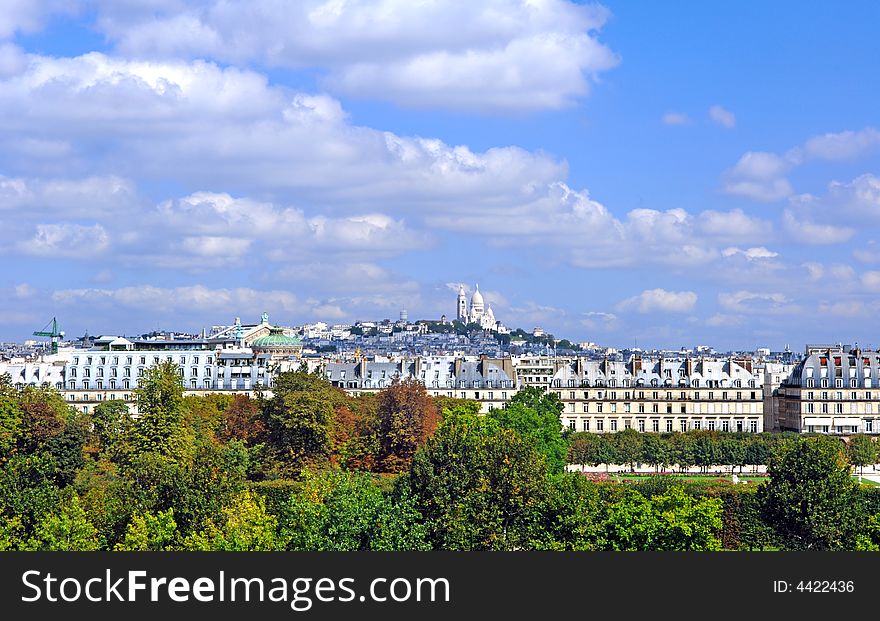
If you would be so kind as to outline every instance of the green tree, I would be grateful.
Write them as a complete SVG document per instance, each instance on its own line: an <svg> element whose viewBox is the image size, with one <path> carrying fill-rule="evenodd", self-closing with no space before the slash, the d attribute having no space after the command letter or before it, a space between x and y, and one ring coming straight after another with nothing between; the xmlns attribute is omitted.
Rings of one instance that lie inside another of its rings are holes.
<svg viewBox="0 0 880 621"><path fill-rule="evenodd" d="M267 512L263 498L247 490L233 497L231 504L223 509L220 523L209 521L205 529L185 539L183 543L184 549L210 551L267 551L283 549L283 543L277 535L278 521L275 516Z"/></svg>
<svg viewBox="0 0 880 621"><path fill-rule="evenodd" d="M596 550L601 529L597 518L600 502L597 486L585 477L579 474L564 473L551 478L549 489L540 512L541 516L540 525L528 547L545 550Z"/></svg>
<svg viewBox="0 0 880 621"><path fill-rule="evenodd" d="M324 462L330 456L335 403L344 401L344 396L319 374L299 370L279 374L276 379L272 398L264 404L264 416L270 442L279 461L278 467L286 474L297 473L307 464L313 462Z"/></svg>
<svg viewBox="0 0 880 621"><path fill-rule="evenodd" d="M182 404L183 400L183 386L179 367L172 362L166 361L148 368L138 382L138 387L134 392L138 410L138 417L132 429L129 440L130 448L137 453L154 452L181 460L184 449Z"/></svg>
<svg viewBox="0 0 880 621"><path fill-rule="evenodd" d="M101 546L96 529L88 519L80 504L79 497L75 493L71 492L66 494L57 512L46 517L39 525L34 536L29 543L29 548L35 550L70 551L81 551L98 550Z"/></svg>
<svg viewBox="0 0 880 621"><path fill-rule="evenodd" d="M18 438L22 425L22 413L18 403L16 391L12 386L8 375L4 374L0 376L0 465L12 455L18 442Z"/></svg>
<svg viewBox="0 0 880 621"><path fill-rule="evenodd" d="M616 433L613 436L618 461L623 464L628 465L633 472L635 467L642 455L642 436L636 431L630 428Z"/></svg>
<svg viewBox="0 0 880 621"><path fill-rule="evenodd" d="M531 445L510 429L501 428L494 419L474 415L468 412L447 411L438 431L416 455L409 476L409 483L419 512L424 516L429 539L435 549L468 550L490 549L507 550L526 548L533 539L535 525L547 491L546 460Z"/></svg>
<svg viewBox="0 0 880 621"><path fill-rule="evenodd" d="M747 454L746 446L740 439L726 437L721 440L719 445L722 462L730 466L732 474L735 467L739 466L741 472L743 464L745 466Z"/></svg>
<svg viewBox="0 0 880 621"><path fill-rule="evenodd" d="M319 473L307 471L303 474L301 488L293 493L279 512L281 536L290 550L346 551L368 550L420 550L428 547L420 515L414 509L412 498L405 486L400 486L390 496L378 488L369 474L332 470Z"/></svg>
<svg viewBox="0 0 880 621"><path fill-rule="evenodd" d="M658 434L654 433L644 434L640 459L643 462L654 467L658 471L669 464L671 460L671 453L668 442Z"/></svg>
<svg viewBox="0 0 880 621"><path fill-rule="evenodd" d="M94 431L101 449L105 450L122 440L131 422L130 412L125 401L116 399L102 402L95 406L91 417Z"/></svg>
<svg viewBox="0 0 880 621"><path fill-rule="evenodd" d="M767 465L770 481L758 489L764 520L775 528L783 544L790 549L812 549L821 550L852 549L856 542L857 522L861 513L857 485L852 479L842 444L837 438L813 437L787 441L779 446Z"/></svg>
<svg viewBox="0 0 880 621"><path fill-rule="evenodd" d="M169 549L177 534L177 525L174 519L174 509L169 509L165 511L160 511L156 514L149 513L135 514L129 524L123 541L116 545L115 549L119 551L160 551Z"/></svg>
<svg viewBox="0 0 880 621"><path fill-rule="evenodd" d="M536 448L546 458L549 471L553 474L563 472L566 462L567 445L562 433L560 417L563 407L556 392L546 393L537 387L527 387L516 394L504 408L492 410L488 415L499 423L501 427L511 429Z"/></svg>
<svg viewBox="0 0 880 621"><path fill-rule="evenodd" d="M680 471L684 472L689 468L695 464L694 443L694 439L691 434L685 433L676 433L671 436L670 444L671 442L672 459L679 467Z"/></svg>
<svg viewBox="0 0 880 621"><path fill-rule="evenodd" d="M877 453L875 444L871 437L862 434L858 434L851 437L847 446L847 455L851 464L859 468L859 473L862 474L865 466L875 464L877 459Z"/></svg>
<svg viewBox="0 0 880 621"><path fill-rule="evenodd" d="M710 467L720 463L722 456L720 446L713 433L700 433L696 438L693 445L694 464L700 467L702 472L707 472Z"/></svg>

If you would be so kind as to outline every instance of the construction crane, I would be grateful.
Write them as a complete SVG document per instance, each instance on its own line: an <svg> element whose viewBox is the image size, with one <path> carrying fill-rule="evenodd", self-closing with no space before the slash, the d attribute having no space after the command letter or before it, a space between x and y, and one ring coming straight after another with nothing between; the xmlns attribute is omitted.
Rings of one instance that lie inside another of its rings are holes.
<svg viewBox="0 0 880 621"><path fill-rule="evenodd" d="M32 333L35 336L51 337L51 351L53 355L58 353L59 340L64 337L64 331L59 331L57 319L54 316L52 320L42 331L36 331ZM47 330L51 324L51 331Z"/></svg>

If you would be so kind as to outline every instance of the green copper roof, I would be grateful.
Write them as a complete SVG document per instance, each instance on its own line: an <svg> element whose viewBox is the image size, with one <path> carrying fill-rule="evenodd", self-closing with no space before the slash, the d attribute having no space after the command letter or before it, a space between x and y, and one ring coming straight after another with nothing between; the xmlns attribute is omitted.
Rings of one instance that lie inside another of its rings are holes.
<svg viewBox="0 0 880 621"><path fill-rule="evenodd" d="M299 338L284 336L282 328L276 327L271 327L269 335L263 336L256 339L251 343L251 347L264 348L291 347L301 344Z"/></svg>

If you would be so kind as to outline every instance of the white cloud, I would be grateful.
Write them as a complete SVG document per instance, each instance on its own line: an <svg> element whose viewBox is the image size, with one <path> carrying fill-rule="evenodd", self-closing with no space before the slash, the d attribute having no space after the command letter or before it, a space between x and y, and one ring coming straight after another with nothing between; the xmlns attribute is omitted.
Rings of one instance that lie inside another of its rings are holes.
<svg viewBox="0 0 880 621"><path fill-rule="evenodd" d="M772 231L772 224L766 221L749 216L740 209L736 209L726 212L722 212L710 210L705 211L700 214L700 228L703 233L726 238L742 238L754 241L768 236Z"/></svg>
<svg viewBox="0 0 880 621"><path fill-rule="evenodd" d="M756 314L765 313L780 314L793 311L794 308L787 296L780 292L766 293L742 290L734 292L718 294L719 305L728 312L743 314Z"/></svg>
<svg viewBox="0 0 880 621"><path fill-rule="evenodd" d="M784 198L792 194L793 190L789 182L784 176L792 167L792 163L776 154L767 152L754 152L750 151L743 155L734 167L724 173L724 189L727 193L742 196L760 201L771 202Z"/></svg>
<svg viewBox="0 0 880 621"><path fill-rule="evenodd" d="M622 301L617 306L618 310L634 310L642 314L655 312L676 313L690 312L695 306L697 299L697 293L690 291L675 292L657 288L644 291L640 294Z"/></svg>
<svg viewBox="0 0 880 621"><path fill-rule="evenodd" d="M18 285L14 287L15 296L16 298L23 299L32 298L36 294L37 290L33 287L27 283L23 283Z"/></svg>
<svg viewBox="0 0 880 621"><path fill-rule="evenodd" d="M608 11L599 5L581 5L561 0L496 0L480 3L414 3L403 0L304 1L285 5L280 11L275 0L228 1L209 0L194 8L165 3L142 7L100 5L97 26L127 54L154 58L188 56L240 63L255 61L275 66L323 68L326 89L391 100L406 105L475 110L551 109L566 106L588 93L590 81L619 63L618 57L595 37L608 18Z"/></svg>
<svg viewBox="0 0 880 621"><path fill-rule="evenodd" d="M662 122L666 125L676 126L679 125L688 125L691 121L687 114L676 112L667 112L662 117Z"/></svg>
<svg viewBox="0 0 880 621"><path fill-rule="evenodd" d="M808 139L801 149L804 159L842 160L856 158L880 147L880 132L870 126L858 131L847 131L836 133L828 133Z"/></svg>
<svg viewBox="0 0 880 621"><path fill-rule="evenodd" d="M89 174L178 182L187 188L210 187L218 178L246 193L279 193L318 205L325 210L393 211L410 212L460 205L461 212L480 206L506 207L533 202L545 188L565 177L567 166L543 153L532 153L516 147L500 147L477 153L462 145L451 146L434 139L405 137L351 124L337 99L291 92L268 84L264 75L232 68L222 69L212 63L129 61L94 53L64 60L31 55L26 72L0 82L0 134L11 140L49 141L72 148L74 152L97 150L102 157L75 162ZM5 160L0 150L0 168Z"/></svg>
<svg viewBox="0 0 880 621"><path fill-rule="evenodd" d="M863 248L858 248L853 250L853 256L860 262L868 264L873 264L880 263L880 248L875 240L869 240Z"/></svg>
<svg viewBox="0 0 880 621"><path fill-rule="evenodd" d="M753 247L745 249L741 249L736 247L728 247L722 251L723 256L728 257L739 255L743 256L749 260L754 260L774 258L778 256L778 252L771 251L764 247Z"/></svg>
<svg viewBox="0 0 880 621"><path fill-rule="evenodd" d="M34 32L40 30L49 16L56 13L73 13L78 9L80 4L79 0L3 0L0 10L0 39L10 37L18 32Z"/></svg>
<svg viewBox="0 0 880 621"><path fill-rule="evenodd" d="M760 152L750 151L744 154L733 168L726 170L723 176L723 189L728 193L766 202L772 202L792 195L794 191L785 175L793 169L807 162L815 160L835 161L858 158L880 147L880 132L870 126L858 131L846 131L838 133L830 133L810 138L803 144L790 149L783 156L770 152Z"/></svg>
<svg viewBox="0 0 880 621"><path fill-rule="evenodd" d="M868 291L876 293L880 291L880 271L866 271L861 276L861 283Z"/></svg>
<svg viewBox="0 0 880 621"><path fill-rule="evenodd" d="M88 226L66 223L36 224L36 230L32 238L19 242L17 246L19 251L23 254L59 258L89 258L103 253L109 247L109 237L104 227L99 224Z"/></svg>
<svg viewBox="0 0 880 621"><path fill-rule="evenodd" d="M836 244L848 241L856 232L854 228L829 224L822 224L811 221L807 216L795 213L792 209L785 209L783 216L783 225L787 232L794 240L806 244L819 245Z"/></svg>
<svg viewBox="0 0 880 621"><path fill-rule="evenodd" d="M728 129L735 127L736 123L736 118L734 114L717 104L710 107L709 114L710 119Z"/></svg>

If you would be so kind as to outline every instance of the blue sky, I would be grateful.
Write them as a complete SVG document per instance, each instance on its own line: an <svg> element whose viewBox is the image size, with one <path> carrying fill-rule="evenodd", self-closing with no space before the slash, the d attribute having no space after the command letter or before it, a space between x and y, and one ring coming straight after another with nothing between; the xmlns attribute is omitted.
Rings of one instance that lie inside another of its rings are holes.
<svg viewBox="0 0 880 621"><path fill-rule="evenodd" d="M880 346L872 320L880 309L880 144L877 3L706 2L577 4L558 0L475 3L331 0L301 2L193 0L0 0L0 257L0 339L20 340L56 315L69 334L191 330L269 312L274 323L393 318L405 307L412 319L452 315L458 283L479 284L498 318L509 326L542 328L564 337L616 346L676 347L707 343L722 349L838 341Z"/></svg>

